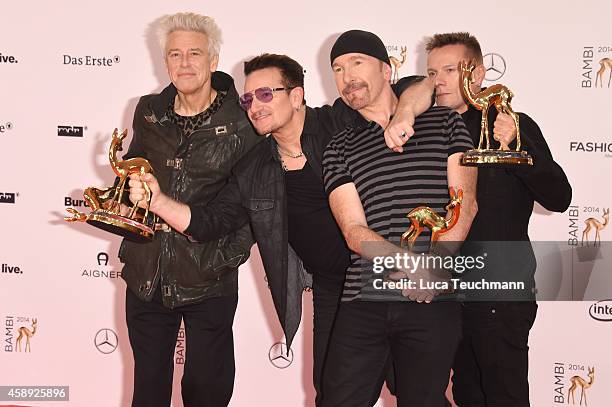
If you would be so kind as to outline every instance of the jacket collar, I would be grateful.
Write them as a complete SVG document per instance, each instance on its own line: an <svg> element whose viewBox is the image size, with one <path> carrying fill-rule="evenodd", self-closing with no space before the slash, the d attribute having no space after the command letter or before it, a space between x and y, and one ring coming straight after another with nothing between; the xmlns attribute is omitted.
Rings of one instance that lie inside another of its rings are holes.
<svg viewBox="0 0 612 407"><path fill-rule="evenodd" d="M160 94L156 95L151 99L149 107L153 115L152 119L159 122L161 124L168 120L166 113L168 106L174 99L177 94L177 89L171 82ZM235 88L233 78L229 75L221 71L216 71L212 73L211 81L211 85L214 90L227 92L227 96L223 103L223 105L238 103L238 94Z"/></svg>
<svg viewBox="0 0 612 407"><path fill-rule="evenodd" d="M300 144L302 148L302 151L304 151L304 143L307 142L307 138L312 136L316 136L319 131L319 124L316 113L313 108L306 106L305 120L302 132L300 138ZM277 147L278 145L274 138L271 134L267 136L267 140L269 144L270 150L270 154L267 158L270 160L274 160L280 163L280 158Z"/></svg>

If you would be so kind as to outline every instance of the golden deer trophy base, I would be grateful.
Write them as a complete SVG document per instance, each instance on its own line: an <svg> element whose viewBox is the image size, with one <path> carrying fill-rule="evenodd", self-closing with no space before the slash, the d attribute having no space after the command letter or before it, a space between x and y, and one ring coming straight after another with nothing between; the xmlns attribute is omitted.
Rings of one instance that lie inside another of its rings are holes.
<svg viewBox="0 0 612 407"><path fill-rule="evenodd" d="M533 159L526 151L506 150L497 150L475 149L465 152L461 160L462 165L467 166L482 166L525 165L533 165Z"/></svg>
<svg viewBox="0 0 612 407"><path fill-rule="evenodd" d="M119 182L114 186L102 189L90 187L85 190L84 197L92 211L88 214L82 213L73 208L66 208L72 216L63 218L68 222L85 222L100 229L118 235L135 242L147 242L153 240L156 226L156 216L149 216L148 206L151 202L151 193L147 185L143 183L146 193L147 209L138 207L138 202L127 208L129 216L121 215L122 200L130 174L137 174L152 173L153 169L148 161L143 158L132 158L125 160L118 160L116 153L122 150L122 143L127 135L127 129L120 134L116 128L113 133L109 153L109 161L115 173L119 178Z"/></svg>
<svg viewBox="0 0 612 407"><path fill-rule="evenodd" d="M89 214L86 221L89 224L96 227L114 234L122 236L129 240L139 242L147 242L152 240L154 235L154 229L142 223L124 216L123 216L100 209Z"/></svg>

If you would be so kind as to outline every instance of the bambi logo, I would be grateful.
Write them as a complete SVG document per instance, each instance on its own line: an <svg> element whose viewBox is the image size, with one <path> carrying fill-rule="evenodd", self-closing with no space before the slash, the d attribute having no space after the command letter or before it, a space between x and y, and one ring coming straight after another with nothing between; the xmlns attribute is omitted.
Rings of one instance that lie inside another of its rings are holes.
<svg viewBox="0 0 612 407"><path fill-rule="evenodd" d="M594 367L592 368L588 367L588 372L589 382L588 382L580 376L577 375L570 378L571 385L568 391L568 404L571 395L572 404L575 404L574 395L575 390L579 386L581 387L580 404L581 405L584 398L585 407L587 406L587 402L585 390L591 387L594 381Z"/></svg>
<svg viewBox="0 0 612 407"><path fill-rule="evenodd" d="M272 364L276 367L280 369L284 369L288 367L292 364L293 360L293 351L290 349L288 349L286 344L282 342L278 342L271 347L269 351L269 359Z"/></svg>
<svg viewBox="0 0 612 407"><path fill-rule="evenodd" d="M401 60L393 56L389 56L389 59L391 63L392 69L392 74L391 83L394 84L398 81L398 72L400 67L404 64L406 60L406 57L407 47L402 45L400 54Z"/></svg>
<svg viewBox="0 0 612 407"><path fill-rule="evenodd" d="M609 208L607 209L603 209L603 223L598 220L594 218L589 218L584 221L586 226L582 234L582 245L584 245L585 238L586 236L586 245L589 246L589 239L588 237L591 229L595 229L595 235L594 246L597 245L597 241L601 246L600 232L607 226L609 218Z"/></svg>
<svg viewBox="0 0 612 407"><path fill-rule="evenodd" d="M16 343L17 350L21 353L21 342L25 336L26 339L25 352L31 352L30 342L30 338L36 333L37 327L37 319L33 317L32 322L32 328L31 330L23 326L18 329L19 334Z"/></svg>
<svg viewBox="0 0 612 407"><path fill-rule="evenodd" d="M99 266L104 265L104 266L108 265L109 258L108 254L104 252L100 252L97 256L97 261Z"/></svg>
<svg viewBox="0 0 612 407"><path fill-rule="evenodd" d="M608 87L609 89L612 78L612 59L605 57L607 58L604 58L599 61L600 67L596 75L595 87L597 87L598 82L600 83L600 87L603 87L603 74L605 73L606 69L610 69L610 75L607 88Z"/></svg>
<svg viewBox="0 0 612 407"><path fill-rule="evenodd" d="M484 64L486 69L485 78L488 81L494 81L498 80L505 74L506 68L506 63L504 59L500 54L494 53L489 53L483 56Z"/></svg>

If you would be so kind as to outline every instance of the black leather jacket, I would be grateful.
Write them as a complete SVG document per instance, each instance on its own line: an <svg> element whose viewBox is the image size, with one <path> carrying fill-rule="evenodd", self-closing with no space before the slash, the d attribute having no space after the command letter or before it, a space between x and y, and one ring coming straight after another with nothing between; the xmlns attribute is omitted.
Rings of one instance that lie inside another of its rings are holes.
<svg viewBox="0 0 612 407"><path fill-rule="evenodd" d="M205 205L191 205L191 223L185 232L200 240L214 239L232 230L249 221L260 253L278 317L283 328L288 346L290 346L301 319L301 308L302 294L308 279L301 260L290 246L288 236L287 202L284 175L274 138L268 137L256 146L235 167L229 183L214 200ZM305 122L301 138L301 147L308 161L323 183L322 160L324 149L333 135L353 120L357 113L338 100L333 107L327 106L315 109L307 107ZM311 237L316 240L316 234Z"/></svg>
<svg viewBox="0 0 612 407"><path fill-rule="evenodd" d="M252 129L247 117L237 103L238 95L231 77L223 72L215 72L212 76L212 87L218 91L227 91L223 104L205 125L185 139L178 127L171 123L166 114L169 105L177 93L176 88L171 84L159 94L143 96L136 107L133 124L133 138L126 157L143 157L150 161L163 192L175 199L186 204L206 203L212 200L227 182L233 166L256 143L262 139ZM230 231L211 241L199 243L174 230L156 232L154 239L151 243L137 243L123 240L118 256L124 264L122 275L130 289L142 300L150 301L157 286L161 284L163 303L170 308L201 301L206 298L232 294L237 292L237 269L248 257L252 243L252 237L248 225L234 232Z"/></svg>
<svg viewBox="0 0 612 407"><path fill-rule="evenodd" d="M213 201L208 203L191 205L191 223L185 232L202 241L214 239L235 229L249 221L260 253L278 317L284 332L288 347L290 347L301 320L302 293L307 284L308 276L300 259L289 244L288 233L287 204L284 175L274 138L268 137L256 146L236 165L228 184ZM323 184L322 159L325 148L333 136L360 115L341 100L337 99L333 106L314 108L307 107L305 121L300 141L303 153ZM399 95L412 84L423 78L413 76L404 78L394 86L394 91Z"/></svg>

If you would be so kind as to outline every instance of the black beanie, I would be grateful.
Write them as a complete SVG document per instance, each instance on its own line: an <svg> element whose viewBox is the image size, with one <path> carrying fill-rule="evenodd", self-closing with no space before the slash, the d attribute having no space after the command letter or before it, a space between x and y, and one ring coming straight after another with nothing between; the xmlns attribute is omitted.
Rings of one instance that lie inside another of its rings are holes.
<svg viewBox="0 0 612 407"><path fill-rule="evenodd" d="M359 30L351 30L345 32L338 37L331 50L330 55L330 61L332 65L336 58L342 55L350 53L359 53L371 56L384 62L390 66L390 62L387 50L382 41L378 36L370 32Z"/></svg>

